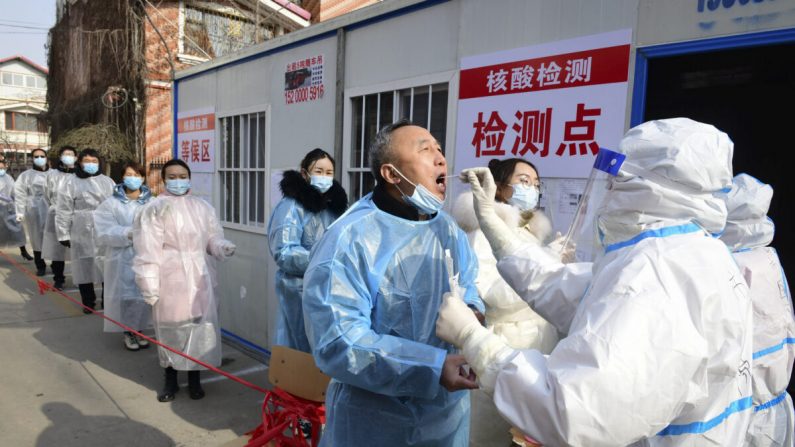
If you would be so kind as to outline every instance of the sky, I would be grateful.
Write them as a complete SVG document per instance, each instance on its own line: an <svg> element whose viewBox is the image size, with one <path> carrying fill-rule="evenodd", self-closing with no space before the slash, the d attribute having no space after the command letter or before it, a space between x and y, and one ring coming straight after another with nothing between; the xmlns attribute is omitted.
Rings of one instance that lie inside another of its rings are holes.
<svg viewBox="0 0 795 447"><path fill-rule="evenodd" d="M47 30L55 24L55 0L0 0L0 53L0 59L18 54L24 56L43 67L47 67L47 61L45 45L47 41Z"/></svg>

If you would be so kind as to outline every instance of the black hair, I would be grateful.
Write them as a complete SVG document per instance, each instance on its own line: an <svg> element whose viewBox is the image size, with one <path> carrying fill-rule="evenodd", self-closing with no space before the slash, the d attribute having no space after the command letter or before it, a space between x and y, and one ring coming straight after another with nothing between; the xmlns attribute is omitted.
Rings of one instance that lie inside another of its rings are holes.
<svg viewBox="0 0 795 447"><path fill-rule="evenodd" d="M164 183L166 178L166 170L168 167L176 165L185 168L188 172L188 178L192 177L191 176L191 171L189 166L185 162L180 159L171 159L164 164L161 169L161 179Z"/></svg>
<svg viewBox="0 0 795 447"><path fill-rule="evenodd" d="M78 152L74 146L66 145L61 147L58 151L58 159L56 163L56 168L63 172L74 172L74 167L68 168L60 159L65 151L71 150L76 156Z"/></svg>
<svg viewBox="0 0 795 447"><path fill-rule="evenodd" d="M524 163L533 168L537 175L540 175L538 170L534 164L522 158L510 158L508 159L493 159L489 161L488 166L494 179L497 184L508 185L514 172L515 168L518 163Z"/></svg>
<svg viewBox="0 0 795 447"><path fill-rule="evenodd" d="M130 168L132 169L142 177L146 178L146 174L145 169L140 163L134 161L130 161L130 162L125 163L122 169L122 176L123 176L127 169Z"/></svg>
<svg viewBox="0 0 795 447"><path fill-rule="evenodd" d="M329 159L333 167L335 167L335 162L333 158L330 154L323 150L319 148L315 148L306 154L306 155L301 162L300 166L302 170L309 174L309 170L316 161L326 158Z"/></svg>
<svg viewBox="0 0 795 447"><path fill-rule="evenodd" d="M381 165L393 162L393 153L391 147L391 141L392 133L396 130L403 127L415 125L405 117L393 123L382 127L375 137L370 146L369 153L371 165L371 172L379 184L385 182L380 173Z"/></svg>
<svg viewBox="0 0 795 447"><path fill-rule="evenodd" d="M75 174L80 178L85 178L98 175L102 173L103 164L100 156L97 150L92 148L84 148L79 154L75 166ZM83 159L88 156L90 156L98 159L99 168L96 174L89 174L84 171L81 164Z"/></svg>

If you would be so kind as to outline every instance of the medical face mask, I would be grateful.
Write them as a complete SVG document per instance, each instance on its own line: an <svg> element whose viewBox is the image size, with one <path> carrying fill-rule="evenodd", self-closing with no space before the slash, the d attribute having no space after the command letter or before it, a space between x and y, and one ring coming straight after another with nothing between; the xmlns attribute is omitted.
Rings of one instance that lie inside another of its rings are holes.
<svg viewBox="0 0 795 447"><path fill-rule="evenodd" d="M322 193L324 193L329 190L333 183L333 177L315 175L310 177L310 184Z"/></svg>
<svg viewBox="0 0 795 447"><path fill-rule="evenodd" d="M38 158L34 158L33 161L34 165L38 167L43 167L46 165L47 161L46 157L36 157Z"/></svg>
<svg viewBox="0 0 795 447"><path fill-rule="evenodd" d="M99 169L99 164L97 163L83 163L82 166L83 171L90 175L93 175L97 173Z"/></svg>
<svg viewBox="0 0 795 447"><path fill-rule="evenodd" d="M423 186L415 184L406 178L398 169L393 166L391 166L395 171L409 183L415 187L414 193L410 196L408 196L398 187L399 190L406 201L417 209L423 214L429 215L434 214L439 212L443 205L443 201L441 200Z"/></svg>
<svg viewBox="0 0 795 447"><path fill-rule="evenodd" d="M0 169L0 177L3 177L6 173L6 169Z"/></svg>
<svg viewBox="0 0 795 447"><path fill-rule="evenodd" d="M139 189L142 185L143 181L143 177L131 176L124 176L123 179L124 186L129 190L134 191Z"/></svg>
<svg viewBox="0 0 795 447"><path fill-rule="evenodd" d="M522 211L533 210L537 208L540 195L538 189L534 186L529 186L522 183L512 185L513 191L513 196L507 201L512 205Z"/></svg>
<svg viewBox="0 0 795 447"><path fill-rule="evenodd" d="M172 194L180 196L187 193L191 186L190 179L171 179L165 181L166 190Z"/></svg>
<svg viewBox="0 0 795 447"><path fill-rule="evenodd" d="M75 156L67 155L63 155L60 157L60 161L65 165L70 167L74 165L76 158Z"/></svg>

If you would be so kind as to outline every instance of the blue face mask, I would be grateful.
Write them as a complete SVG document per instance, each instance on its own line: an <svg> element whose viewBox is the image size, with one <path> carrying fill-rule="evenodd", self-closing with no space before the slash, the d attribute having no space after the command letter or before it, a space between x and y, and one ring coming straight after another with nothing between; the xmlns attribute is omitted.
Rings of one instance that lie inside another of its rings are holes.
<svg viewBox="0 0 795 447"><path fill-rule="evenodd" d="M123 181L124 185L128 190L133 191L139 190L143 183L143 178L135 176L124 176Z"/></svg>
<svg viewBox="0 0 795 447"><path fill-rule="evenodd" d="M398 188L403 196L404 200L416 208L420 213L428 215L438 213L443 206L444 202L428 190L422 185L416 185L407 178L396 168L392 166L395 171L409 183L415 187L414 193L409 197Z"/></svg>
<svg viewBox="0 0 795 447"><path fill-rule="evenodd" d="M310 177L310 184L322 193L324 193L329 190L333 183L333 177L315 175Z"/></svg>
<svg viewBox="0 0 795 447"><path fill-rule="evenodd" d="M0 177L4 176L6 173L6 169L0 169Z"/></svg>
<svg viewBox="0 0 795 447"><path fill-rule="evenodd" d="M46 157L37 157L33 159L33 161L34 165L38 167L43 167L46 165L47 161Z"/></svg>
<svg viewBox="0 0 795 447"><path fill-rule="evenodd" d="M99 169L99 164L97 163L83 163L82 166L83 171L90 175L93 175L97 173Z"/></svg>
<svg viewBox="0 0 795 447"><path fill-rule="evenodd" d="M71 155L62 155L60 158L61 162L65 165L69 167L73 166L76 160L76 157Z"/></svg>
<svg viewBox="0 0 795 447"><path fill-rule="evenodd" d="M533 210L537 208L540 194L536 186L528 186L522 183L512 185L513 191L513 196L507 201L512 205L522 211Z"/></svg>
<svg viewBox="0 0 795 447"><path fill-rule="evenodd" d="M187 193L191 186L190 179L170 179L165 181L166 190L172 194L180 196Z"/></svg>

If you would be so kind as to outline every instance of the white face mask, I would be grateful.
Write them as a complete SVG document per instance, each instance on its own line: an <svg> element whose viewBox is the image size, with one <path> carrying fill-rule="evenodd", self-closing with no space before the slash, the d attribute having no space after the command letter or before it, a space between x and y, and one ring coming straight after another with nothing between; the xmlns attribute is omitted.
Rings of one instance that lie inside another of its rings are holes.
<svg viewBox="0 0 795 447"><path fill-rule="evenodd" d="M443 206L444 202L422 185L415 184L402 174L398 169L393 166L391 166L395 171L409 183L415 187L414 193L410 196L408 196L398 187L399 190L406 201L417 209L420 213L428 215L438 213Z"/></svg>
<svg viewBox="0 0 795 447"><path fill-rule="evenodd" d="M322 193L324 193L330 189L333 184L333 178L329 176L312 175L314 176L310 176L310 185L317 189Z"/></svg>
<svg viewBox="0 0 795 447"><path fill-rule="evenodd" d="M522 211L532 210L537 209L540 195L537 187L533 186L529 186L522 183L517 183L519 184L511 185L513 189L513 196L507 201L512 205Z"/></svg>

